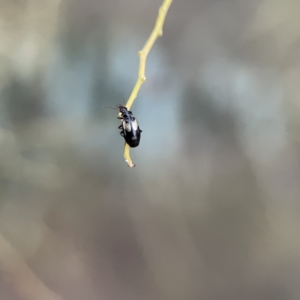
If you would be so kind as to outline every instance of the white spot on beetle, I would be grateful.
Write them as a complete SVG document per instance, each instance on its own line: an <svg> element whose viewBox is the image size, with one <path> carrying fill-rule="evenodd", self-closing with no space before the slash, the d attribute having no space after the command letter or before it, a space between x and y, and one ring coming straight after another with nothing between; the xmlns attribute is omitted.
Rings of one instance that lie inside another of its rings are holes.
<svg viewBox="0 0 300 300"><path fill-rule="evenodd" d="M138 123L136 119L132 122L132 130L137 130L138 128Z"/></svg>
<svg viewBox="0 0 300 300"><path fill-rule="evenodd" d="M128 123L124 121L123 122L123 128L128 132L132 131L131 130L131 126L130 123Z"/></svg>

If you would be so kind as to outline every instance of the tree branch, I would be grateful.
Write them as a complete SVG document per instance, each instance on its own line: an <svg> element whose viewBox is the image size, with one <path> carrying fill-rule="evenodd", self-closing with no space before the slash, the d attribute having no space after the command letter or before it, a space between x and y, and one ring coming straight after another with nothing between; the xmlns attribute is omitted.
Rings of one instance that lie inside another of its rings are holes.
<svg viewBox="0 0 300 300"><path fill-rule="evenodd" d="M146 81L145 71L147 58L149 53L157 38L163 34L163 27L165 20L166 15L171 4L173 0L164 0L159 10L157 19L154 28L151 33L142 50L138 52L140 59L138 74L138 78L130 96L126 104L127 109L129 110L133 104L137 96L142 84ZM129 167L133 167L136 165L132 161L130 154L130 149L129 145L125 142L124 153L124 157Z"/></svg>

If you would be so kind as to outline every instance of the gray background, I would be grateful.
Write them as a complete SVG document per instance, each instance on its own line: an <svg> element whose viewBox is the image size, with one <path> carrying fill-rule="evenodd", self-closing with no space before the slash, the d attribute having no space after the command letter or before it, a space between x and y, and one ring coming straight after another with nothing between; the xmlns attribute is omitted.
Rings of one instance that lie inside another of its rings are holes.
<svg viewBox="0 0 300 300"><path fill-rule="evenodd" d="M137 168L129 169L123 160L123 139L119 136L117 112L100 107L121 104L128 98L137 77L138 54L153 27L161 1L113 0L33 0L21 1L1 0L0 6L0 300L28 299L183 300L276 300L300 298L300 177L299 158L300 0L194 0L174 1L167 16L163 36L156 43L149 56L146 72L147 78L132 109L143 131L140 146L131 152Z"/></svg>

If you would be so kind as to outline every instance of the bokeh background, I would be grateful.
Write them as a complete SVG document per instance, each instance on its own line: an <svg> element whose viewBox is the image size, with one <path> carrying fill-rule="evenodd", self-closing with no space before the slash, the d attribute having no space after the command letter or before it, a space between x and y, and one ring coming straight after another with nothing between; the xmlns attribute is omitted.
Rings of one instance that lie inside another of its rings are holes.
<svg viewBox="0 0 300 300"><path fill-rule="evenodd" d="M119 136L117 112L102 107L125 103L137 78L138 60L137 52L141 49L153 27L161 0L142 1L132 0L0 0L0 296L0 300L127 300L233 300L300 300L300 155L299 151L300 115L300 0L174 0L166 19L163 37L157 41L149 56L146 72L147 78L132 109L143 131L140 146L131 152L137 168L129 169L123 159L123 139Z"/></svg>

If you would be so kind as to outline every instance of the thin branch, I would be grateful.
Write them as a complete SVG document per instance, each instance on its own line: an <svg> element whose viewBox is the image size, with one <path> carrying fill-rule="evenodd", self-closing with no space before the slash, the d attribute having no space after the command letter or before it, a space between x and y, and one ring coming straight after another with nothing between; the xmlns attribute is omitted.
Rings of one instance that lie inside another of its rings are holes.
<svg viewBox="0 0 300 300"><path fill-rule="evenodd" d="M130 96L126 104L127 108L129 111L134 102L142 85L146 80L145 72L146 66L147 57L149 53L157 38L163 34L163 27L165 20L166 15L171 4L173 0L164 0L159 10L157 19L154 28L149 37L143 48L139 53L140 61L138 73L138 78ZM128 144L125 144L124 151L124 157L129 167L133 167L136 165L132 161L130 154L130 148Z"/></svg>
<svg viewBox="0 0 300 300"><path fill-rule="evenodd" d="M135 165L132 161L130 155L130 147L125 141L124 150L124 157L125 161L130 168L136 167L135 166Z"/></svg>

